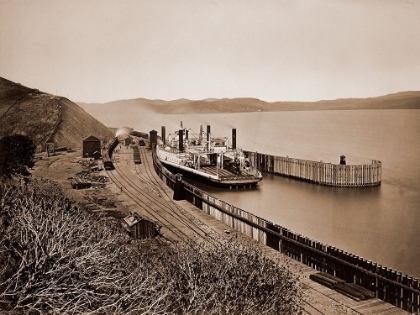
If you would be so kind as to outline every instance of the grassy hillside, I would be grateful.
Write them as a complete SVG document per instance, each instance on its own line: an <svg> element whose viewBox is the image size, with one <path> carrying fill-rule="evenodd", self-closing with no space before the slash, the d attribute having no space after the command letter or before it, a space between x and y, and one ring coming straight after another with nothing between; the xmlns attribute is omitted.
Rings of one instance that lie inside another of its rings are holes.
<svg viewBox="0 0 420 315"><path fill-rule="evenodd" d="M121 100L102 104L94 103L77 103L84 109L102 121L107 121L106 117L112 116L115 117L123 116L130 112L136 112L143 111L147 113L174 114L198 114L221 113L250 112L298 111L321 110L342 110L385 109L420 109L420 92L402 92L379 97L360 99L348 99L326 100L315 102L274 102L270 103L254 98L215 99L195 100L181 99L172 101L152 100L141 98L129 100Z"/></svg>
<svg viewBox="0 0 420 315"><path fill-rule="evenodd" d="M23 97L25 97L29 93L34 91L34 90L21 85L18 83L14 83L5 79L0 79L0 117L4 115L10 108L12 106L16 103Z"/></svg>
<svg viewBox="0 0 420 315"><path fill-rule="evenodd" d="M78 148L82 147L82 140L91 135L104 140L112 138L113 134L101 123L87 113L80 107L66 98L45 93L38 90L29 88L0 77L0 137L13 134L22 134L30 136L35 143L38 151L42 150L47 142L54 142L57 147L63 147Z"/></svg>

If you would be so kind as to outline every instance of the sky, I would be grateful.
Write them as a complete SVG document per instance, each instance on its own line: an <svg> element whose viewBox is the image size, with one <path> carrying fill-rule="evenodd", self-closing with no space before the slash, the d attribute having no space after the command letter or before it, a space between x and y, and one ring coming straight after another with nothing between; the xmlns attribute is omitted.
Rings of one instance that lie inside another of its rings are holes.
<svg viewBox="0 0 420 315"><path fill-rule="evenodd" d="M122 99L143 98L171 100L182 98L190 99L252 97L267 101L309 101L353 97L358 98L378 96L403 91L420 90L420 1L411 0L191 0L0 0L0 76L21 84L80 102L105 102Z"/></svg>

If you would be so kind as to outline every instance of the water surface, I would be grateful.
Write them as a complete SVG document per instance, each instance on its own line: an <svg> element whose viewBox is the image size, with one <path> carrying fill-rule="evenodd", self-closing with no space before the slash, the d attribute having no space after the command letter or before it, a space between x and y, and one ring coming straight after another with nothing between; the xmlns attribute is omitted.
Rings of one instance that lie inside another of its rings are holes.
<svg viewBox="0 0 420 315"><path fill-rule="evenodd" d="M161 126L165 125L168 133L179 128L179 121L183 121L184 126L199 131L199 125L210 124L213 135L230 137L232 128L237 128L237 144L244 149L275 155L337 163L340 155L345 154L348 164L370 163L373 158L383 161L382 186L363 188L339 188L320 186L297 180L264 173L264 179L255 189L239 190L226 190L202 186L212 194L236 206L304 235L416 277L420 277L420 162L420 110L357 110L352 111L320 111L193 115L145 115L131 125L137 130L144 131L157 130L160 135Z"/></svg>

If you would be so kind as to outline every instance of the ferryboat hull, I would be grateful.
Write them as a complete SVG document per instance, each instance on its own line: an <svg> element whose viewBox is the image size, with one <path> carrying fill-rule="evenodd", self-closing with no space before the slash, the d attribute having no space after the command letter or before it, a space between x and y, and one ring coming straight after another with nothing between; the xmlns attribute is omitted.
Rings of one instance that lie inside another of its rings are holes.
<svg viewBox="0 0 420 315"><path fill-rule="evenodd" d="M203 183L209 185L217 187L226 188L240 188L255 187L261 179L253 177L239 176L230 175L229 178L217 179L210 177L207 172L198 173L194 173L188 170L180 168L170 164L160 161L168 170L174 174L180 173L186 177ZM207 171L212 173L217 172L216 168L213 166L203 168Z"/></svg>
<svg viewBox="0 0 420 315"><path fill-rule="evenodd" d="M251 187L257 185L262 179L262 175L251 163L243 151L236 148L236 141L235 139L230 147L226 136L225 138L212 137L210 133L210 126L207 127L207 133L202 132L202 126L200 126L200 133L194 137L194 133L189 129L183 128L181 123L181 129L172 134L168 135L167 139L157 141L156 148L156 156L160 163L173 173L180 173L188 177L213 186L234 188L238 187ZM236 131L234 128L232 138L236 139Z"/></svg>

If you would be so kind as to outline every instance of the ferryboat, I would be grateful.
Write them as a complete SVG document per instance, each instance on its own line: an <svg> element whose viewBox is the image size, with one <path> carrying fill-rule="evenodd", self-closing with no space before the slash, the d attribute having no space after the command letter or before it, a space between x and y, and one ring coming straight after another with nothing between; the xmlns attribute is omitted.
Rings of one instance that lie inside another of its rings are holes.
<svg viewBox="0 0 420 315"><path fill-rule="evenodd" d="M213 137L210 132L210 126L207 126L207 132L203 132L203 127L201 124L199 133L195 133L190 129L183 128L181 121L181 128L165 138L164 127L162 127L162 137L157 141L156 150L157 157L162 164L171 171L175 173L180 173L186 176L213 186L234 188L251 187L255 187L262 179L262 173L252 165L248 158L242 150L236 148L236 129L232 129L232 143L229 143L228 137L222 138Z"/></svg>

